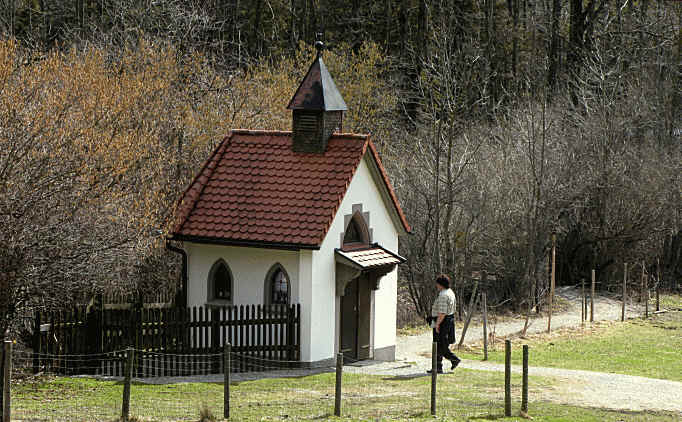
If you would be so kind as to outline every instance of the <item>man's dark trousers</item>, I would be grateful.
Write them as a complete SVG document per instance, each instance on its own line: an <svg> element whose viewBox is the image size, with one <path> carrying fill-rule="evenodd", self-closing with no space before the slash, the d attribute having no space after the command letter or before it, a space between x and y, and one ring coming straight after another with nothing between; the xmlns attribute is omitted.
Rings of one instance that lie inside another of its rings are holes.
<svg viewBox="0 0 682 422"><path fill-rule="evenodd" d="M435 327L433 330L433 341L438 343L437 350L437 369L442 370L442 361L443 357L449 360L460 360L457 356L450 351L449 345L455 342L454 315L449 315L445 317L440 326L440 333L436 332Z"/></svg>

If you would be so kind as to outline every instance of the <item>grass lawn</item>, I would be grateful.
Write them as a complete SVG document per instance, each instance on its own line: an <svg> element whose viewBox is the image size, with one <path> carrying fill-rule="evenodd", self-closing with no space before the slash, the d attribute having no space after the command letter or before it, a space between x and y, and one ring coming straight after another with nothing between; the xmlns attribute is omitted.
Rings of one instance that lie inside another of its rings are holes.
<svg viewBox="0 0 682 422"><path fill-rule="evenodd" d="M472 421L483 420L522 421L519 417L503 418L503 373L459 369L456 374L439 377L438 419L429 415L430 377L400 379L351 374L344 375L344 398L341 418L333 418L334 392L334 373L299 378L271 379L239 383L231 386L231 420L242 421L285 420L420 421ZM122 385L117 382L78 378L42 378L18 383L13 388L13 420L50 421L114 421L120 413ZM189 383L187 384L151 385L133 384L131 396L131 414L145 421L198 421L200 408L207 407L221 420L223 405L223 385L213 383ZM639 413L610 411L552 404L538 399L542 391L552 391L551 380L531 376L530 413L537 421L675 421L679 415L664 413ZM519 415L520 377L513 375L513 414Z"/></svg>
<svg viewBox="0 0 682 422"><path fill-rule="evenodd" d="M530 365L617 373L642 376L654 378L682 381L682 312L676 311L651 316L648 320L636 319L625 321L595 323L591 327L588 322L585 328L559 330L551 335L543 334L532 335L525 339L513 339L512 358L513 364L521 364L521 344L530 344ZM661 296L662 308L682 308L682 296ZM498 342L489 354L489 360L496 362L504 362L503 342ZM478 349L461 354L467 359L481 359L482 353Z"/></svg>

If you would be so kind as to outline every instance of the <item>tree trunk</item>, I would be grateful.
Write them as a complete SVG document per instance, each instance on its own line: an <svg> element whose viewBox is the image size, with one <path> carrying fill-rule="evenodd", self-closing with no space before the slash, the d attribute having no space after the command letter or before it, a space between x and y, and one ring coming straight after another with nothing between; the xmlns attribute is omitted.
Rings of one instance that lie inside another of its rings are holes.
<svg viewBox="0 0 682 422"><path fill-rule="evenodd" d="M553 0L552 18L551 27L551 37L549 55L548 85L550 89L550 97L556 87L559 71L559 64L560 52L559 47L560 41L559 28L561 11L562 5L560 0Z"/></svg>

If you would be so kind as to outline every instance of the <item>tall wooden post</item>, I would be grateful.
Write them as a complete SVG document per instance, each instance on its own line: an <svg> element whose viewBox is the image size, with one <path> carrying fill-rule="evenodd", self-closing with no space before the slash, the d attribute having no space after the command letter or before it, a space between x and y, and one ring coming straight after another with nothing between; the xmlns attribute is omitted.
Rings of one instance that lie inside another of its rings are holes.
<svg viewBox="0 0 682 422"><path fill-rule="evenodd" d="M644 299L644 285L645 269L645 265L644 261L642 261L641 268L641 275L640 290L639 301L641 304Z"/></svg>
<svg viewBox="0 0 682 422"><path fill-rule="evenodd" d="M645 273L644 278L644 290L645 310L645 319L648 318L649 310L649 300L648 281L648 277Z"/></svg>
<svg viewBox="0 0 682 422"><path fill-rule="evenodd" d="M483 319L483 338L484 356L483 360L486 361L488 360L488 344L487 321L487 296L486 292L483 292L482 295Z"/></svg>
<svg viewBox="0 0 682 422"><path fill-rule="evenodd" d="M11 422L11 407L10 402L11 398L11 394L12 356L12 342L9 340L5 340L4 344L3 369L3 378L2 401L2 414L3 422Z"/></svg>
<svg viewBox="0 0 682 422"><path fill-rule="evenodd" d="M335 397L335 404L334 415L340 418L341 412L342 383L343 359L343 353L337 353L336 372Z"/></svg>
<svg viewBox="0 0 682 422"><path fill-rule="evenodd" d="M594 302L596 278L596 272L593 268L592 273L591 293L590 302L590 322L594 322Z"/></svg>
<svg viewBox="0 0 682 422"><path fill-rule="evenodd" d="M88 338L87 347L87 352L93 355L87 363L88 368L86 372L90 374L97 374L98 369L101 367L101 358L103 350L102 332L103 298L101 294L99 294L94 297L92 304L87 311L86 319L86 337Z"/></svg>
<svg viewBox="0 0 682 422"><path fill-rule="evenodd" d="M656 297L656 312L660 311L660 298L659 291L661 283L660 258L657 258L657 270L656 291L655 290Z"/></svg>
<svg viewBox="0 0 682 422"><path fill-rule="evenodd" d="M511 416L511 340L505 340L505 416Z"/></svg>
<svg viewBox="0 0 682 422"><path fill-rule="evenodd" d="M468 308L467 317L460 336L460 340L458 344L459 349L463 344L468 327L472 318L475 307L476 296L479 282L478 280L475 280L473 289ZM482 277L486 277L483 274ZM485 272L482 273L485 274Z"/></svg>
<svg viewBox="0 0 682 422"><path fill-rule="evenodd" d="M553 302L555 286L556 257L556 234L552 232L552 260L551 269L550 292L549 298L548 305L549 303L548 326L547 331L550 332L551 330L551 321L553 309Z"/></svg>
<svg viewBox="0 0 682 422"><path fill-rule="evenodd" d="M585 283L584 279L585 278L581 279L581 284L582 288L581 289L581 323L585 323L584 322L586 318L585 311L585 299L586 301L585 292Z"/></svg>
<svg viewBox="0 0 682 422"><path fill-rule="evenodd" d="M224 348L224 419L229 419L230 415L230 389L231 367L231 344L228 342L226 342Z"/></svg>
<svg viewBox="0 0 682 422"><path fill-rule="evenodd" d="M436 398L437 376L437 350L438 344L435 342L433 342L432 347L432 355L431 388L431 407L430 409L432 417L436 415Z"/></svg>
<svg viewBox="0 0 682 422"><path fill-rule="evenodd" d="M41 312L37 311L35 314L34 324L33 347L34 356L33 357L33 374L37 374L40 370L40 354L42 350L41 347L41 323L42 325L41 316Z"/></svg>
<svg viewBox="0 0 682 422"><path fill-rule="evenodd" d="M584 296L583 305L584 313L585 317L585 321L587 321L588 317L588 304L587 291L586 291Z"/></svg>
<svg viewBox="0 0 682 422"><path fill-rule="evenodd" d="M523 345L523 350L522 383L522 398L521 411L527 413L528 411L528 367L529 349L529 345Z"/></svg>
<svg viewBox="0 0 682 422"><path fill-rule="evenodd" d="M624 274L622 290L622 304L621 317L621 321L624 322L625 316L626 298L627 280L627 276L628 264L624 262Z"/></svg>
<svg viewBox="0 0 682 422"><path fill-rule="evenodd" d="M129 418L130 410L130 404L131 382L133 373L134 359L134 350L132 347L128 347L127 352L127 363L125 368L124 383L122 403L122 411L121 420L124 422L128 422Z"/></svg>

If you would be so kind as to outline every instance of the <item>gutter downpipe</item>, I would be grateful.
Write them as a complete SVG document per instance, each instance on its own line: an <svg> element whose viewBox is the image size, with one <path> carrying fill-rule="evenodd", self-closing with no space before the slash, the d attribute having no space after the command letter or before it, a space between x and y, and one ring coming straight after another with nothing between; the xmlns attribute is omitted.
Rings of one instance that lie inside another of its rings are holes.
<svg viewBox="0 0 682 422"><path fill-rule="evenodd" d="M176 307L180 307L185 308L187 307L188 269L188 260L186 251L183 249L175 246L171 244L170 239L166 239L165 248L170 251L180 254L182 258L182 269L181 273L182 289L182 293L176 302Z"/></svg>

